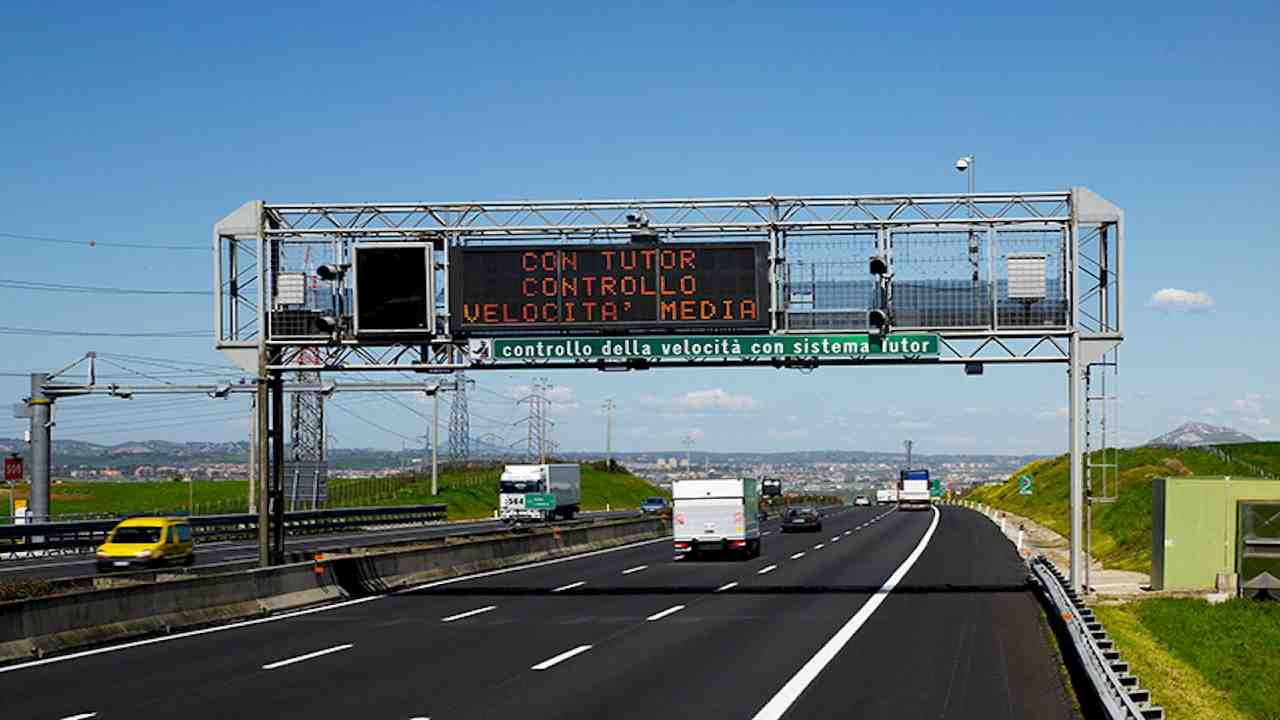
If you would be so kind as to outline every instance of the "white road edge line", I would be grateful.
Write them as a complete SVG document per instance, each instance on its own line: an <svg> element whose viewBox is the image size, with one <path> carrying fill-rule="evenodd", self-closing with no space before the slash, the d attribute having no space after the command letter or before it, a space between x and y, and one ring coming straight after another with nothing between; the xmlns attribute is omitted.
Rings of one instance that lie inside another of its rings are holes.
<svg viewBox="0 0 1280 720"><path fill-rule="evenodd" d="M665 610L646 617L646 622L653 622L661 619L685 609L686 605L675 605Z"/></svg>
<svg viewBox="0 0 1280 720"><path fill-rule="evenodd" d="M445 617L441 619L441 622L447 623L466 618L485 613L495 610L497 606L486 606L484 607L461 613Z"/></svg>
<svg viewBox="0 0 1280 720"><path fill-rule="evenodd" d="M642 571L647 569L648 565L640 565L625 570L620 574L627 575Z"/></svg>
<svg viewBox="0 0 1280 720"><path fill-rule="evenodd" d="M852 638L890 594L919 558L927 547L939 523L940 514L936 508L931 508L934 515L931 523L916 547L885 582L878 592L866 601L863 605L791 679L754 715L752 720L778 720L791 707L804 691Z"/></svg>
<svg viewBox="0 0 1280 720"><path fill-rule="evenodd" d="M765 567L757 571L757 574L763 575L768 573L776 569L778 565L774 564Z"/></svg>
<svg viewBox="0 0 1280 720"><path fill-rule="evenodd" d="M551 592L555 593L564 591L580 587L586 584L585 581L579 581L552 589Z"/></svg>
<svg viewBox="0 0 1280 720"><path fill-rule="evenodd" d="M717 588L715 592L720 592L728 590L738 586L738 582L734 581L725 584L718 588Z"/></svg>
<svg viewBox="0 0 1280 720"><path fill-rule="evenodd" d="M592 649L592 645L581 645L577 647L548 659L531 667L531 670L538 671L546 670L557 664Z"/></svg>
<svg viewBox="0 0 1280 720"><path fill-rule="evenodd" d="M802 552L798 552L791 555L790 558L794 560L802 558L805 554L805 552L801 551Z"/></svg>
<svg viewBox="0 0 1280 720"><path fill-rule="evenodd" d="M184 632L31 661L24 663L0 667L0 674L112 652L220 632L324 612L375 601L384 598L471 580L552 565L639 547L660 542L671 542L670 535L586 553L435 581L400 590L384 595L373 595L273 616Z"/></svg>
<svg viewBox="0 0 1280 720"><path fill-rule="evenodd" d="M327 655L347 650L354 646L349 643L332 647L322 650L271 663L266 664L262 666L262 670L271 670Z"/></svg>

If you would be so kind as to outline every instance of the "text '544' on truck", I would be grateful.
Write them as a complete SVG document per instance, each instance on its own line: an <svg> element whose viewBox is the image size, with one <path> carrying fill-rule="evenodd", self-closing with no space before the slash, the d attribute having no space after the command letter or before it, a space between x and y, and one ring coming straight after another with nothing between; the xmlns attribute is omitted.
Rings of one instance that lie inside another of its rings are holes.
<svg viewBox="0 0 1280 720"><path fill-rule="evenodd" d="M507 465L500 478L499 497L499 518L509 523L524 522L537 522L558 519L572 519L578 511L581 500L581 483L579 466L575 464L544 464L540 465Z"/></svg>
<svg viewBox="0 0 1280 720"><path fill-rule="evenodd" d="M691 558L707 552L732 552L746 558L759 556L761 540L760 524L757 516L759 499L756 479L691 479L673 481L673 539L675 551Z"/></svg>

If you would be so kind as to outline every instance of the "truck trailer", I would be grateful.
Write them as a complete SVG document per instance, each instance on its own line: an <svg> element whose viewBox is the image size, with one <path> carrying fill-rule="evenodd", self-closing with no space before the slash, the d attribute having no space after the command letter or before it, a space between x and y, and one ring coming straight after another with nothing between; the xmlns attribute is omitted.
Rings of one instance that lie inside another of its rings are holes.
<svg viewBox="0 0 1280 720"><path fill-rule="evenodd" d="M895 504L898 500L898 491L895 489L878 489L876 492L877 504Z"/></svg>
<svg viewBox="0 0 1280 720"><path fill-rule="evenodd" d="M928 510L932 505L930 491L929 473L927 469L910 469L901 471L898 494L898 506L900 510Z"/></svg>
<svg viewBox="0 0 1280 720"><path fill-rule="evenodd" d="M557 519L572 519L579 510L581 499L581 484L580 467L576 464L544 464L540 465L506 465L499 481L499 518L509 523L546 521Z"/></svg>
<svg viewBox="0 0 1280 720"><path fill-rule="evenodd" d="M689 558L708 552L732 552L744 558L758 557L760 553L761 534L758 516L759 497L757 480L753 479L702 479L674 480L673 485L673 541L675 552Z"/></svg>

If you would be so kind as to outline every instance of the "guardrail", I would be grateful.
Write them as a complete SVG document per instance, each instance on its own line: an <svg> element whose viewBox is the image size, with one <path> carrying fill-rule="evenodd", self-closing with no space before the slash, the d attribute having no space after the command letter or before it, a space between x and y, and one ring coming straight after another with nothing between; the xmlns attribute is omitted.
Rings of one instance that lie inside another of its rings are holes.
<svg viewBox="0 0 1280 720"><path fill-rule="evenodd" d="M1077 658L1108 718L1112 720L1162 720L1165 716L1163 708L1152 704L1149 691L1139 688L1137 677L1129 672L1129 664L1123 661L1100 623L1076 592L1070 589L1066 579L1054 565L1041 555L1036 555L1028 562L1032 575L1064 624Z"/></svg>
<svg viewBox="0 0 1280 720"><path fill-rule="evenodd" d="M53 554L71 554L91 552L104 541L107 534L122 518L115 519L0 526L0 557L37 552ZM432 522L446 519L446 506L442 504L299 511L287 512L285 516L285 532L290 535L319 534L352 529ZM257 536L258 517L249 513L190 517L189 521L198 542L251 539Z"/></svg>

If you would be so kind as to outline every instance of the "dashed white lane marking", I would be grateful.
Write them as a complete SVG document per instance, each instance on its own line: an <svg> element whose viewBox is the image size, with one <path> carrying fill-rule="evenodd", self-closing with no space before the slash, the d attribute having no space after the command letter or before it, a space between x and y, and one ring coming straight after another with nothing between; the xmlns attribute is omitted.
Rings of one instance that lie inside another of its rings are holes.
<svg viewBox="0 0 1280 720"><path fill-rule="evenodd" d="M667 609L649 616L645 620L651 622L656 621L683 610L687 606L683 605L676 605Z"/></svg>
<svg viewBox="0 0 1280 720"><path fill-rule="evenodd" d="M466 618L496 610L496 606L486 606L481 608L476 609L442 618L441 622L447 623Z"/></svg>
<svg viewBox="0 0 1280 720"><path fill-rule="evenodd" d="M604 549L522 565L498 569L438 580L380 595L371 595L311 608L205 628L124 643L0 667L1 674L141 647L265 624L283 621L298 617L328 612L433 588L494 576L525 571L540 567L572 562L583 559L637 548L658 543L671 543L670 536L666 536Z"/></svg>
<svg viewBox="0 0 1280 720"><path fill-rule="evenodd" d="M89 712L65 717L60 720L88 720L92 718L97 718L97 712Z"/></svg>
<svg viewBox="0 0 1280 720"><path fill-rule="evenodd" d="M911 553L885 582L878 592L870 597L864 604L790 680L753 716L753 720L779 720L827 665L831 662L884 601L921 556L935 532L940 516L936 508L932 508L934 514L932 522L918 544Z"/></svg>
<svg viewBox="0 0 1280 720"><path fill-rule="evenodd" d="M349 643L332 647L322 650L267 664L262 666L262 670L271 670L327 655L347 650L354 646Z"/></svg>
<svg viewBox="0 0 1280 720"><path fill-rule="evenodd" d="M846 530L844 534L846 536L850 535L852 531L848 530Z"/></svg>
<svg viewBox="0 0 1280 720"><path fill-rule="evenodd" d="M832 543L838 542L841 538L841 536L835 536L830 539L831 544Z"/></svg>
<svg viewBox="0 0 1280 720"><path fill-rule="evenodd" d="M762 533L762 536L766 536L770 534L771 534L772 531L766 531Z"/></svg>
<svg viewBox="0 0 1280 720"><path fill-rule="evenodd" d="M718 588L715 592L722 592L733 588L738 586L739 582L733 581L735 582L730 582Z"/></svg>
<svg viewBox="0 0 1280 720"><path fill-rule="evenodd" d="M531 670L538 671L546 670L562 662L591 649L593 645L581 645L546 660L531 667Z"/></svg>
<svg viewBox="0 0 1280 720"><path fill-rule="evenodd" d="M773 564L765 567L757 571L757 574L763 575L773 571L777 568L777 564Z"/></svg>
<svg viewBox="0 0 1280 720"><path fill-rule="evenodd" d="M791 555L790 558L794 560L802 558L805 554L804 552L798 552L796 553Z"/></svg>
<svg viewBox="0 0 1280 720"><path fill-rule="evenodd" d="M825 547L825 544L821 543L817 544L812 548L815 550L819 550Z"/></svg>
<svg viewBox="0 0 1280 720"><path fill-rule="evenodd" d="M573 589L585 585L585 581L579 581L552 589L551 592L560 592Z"/></svg>
<svg viewBox="0 0 1280 720"><path fill-rule="evenodd" d="M623 575L627 575L642 571L647 569L648 565L642 565L627 569L621 572Z"/></svg>

